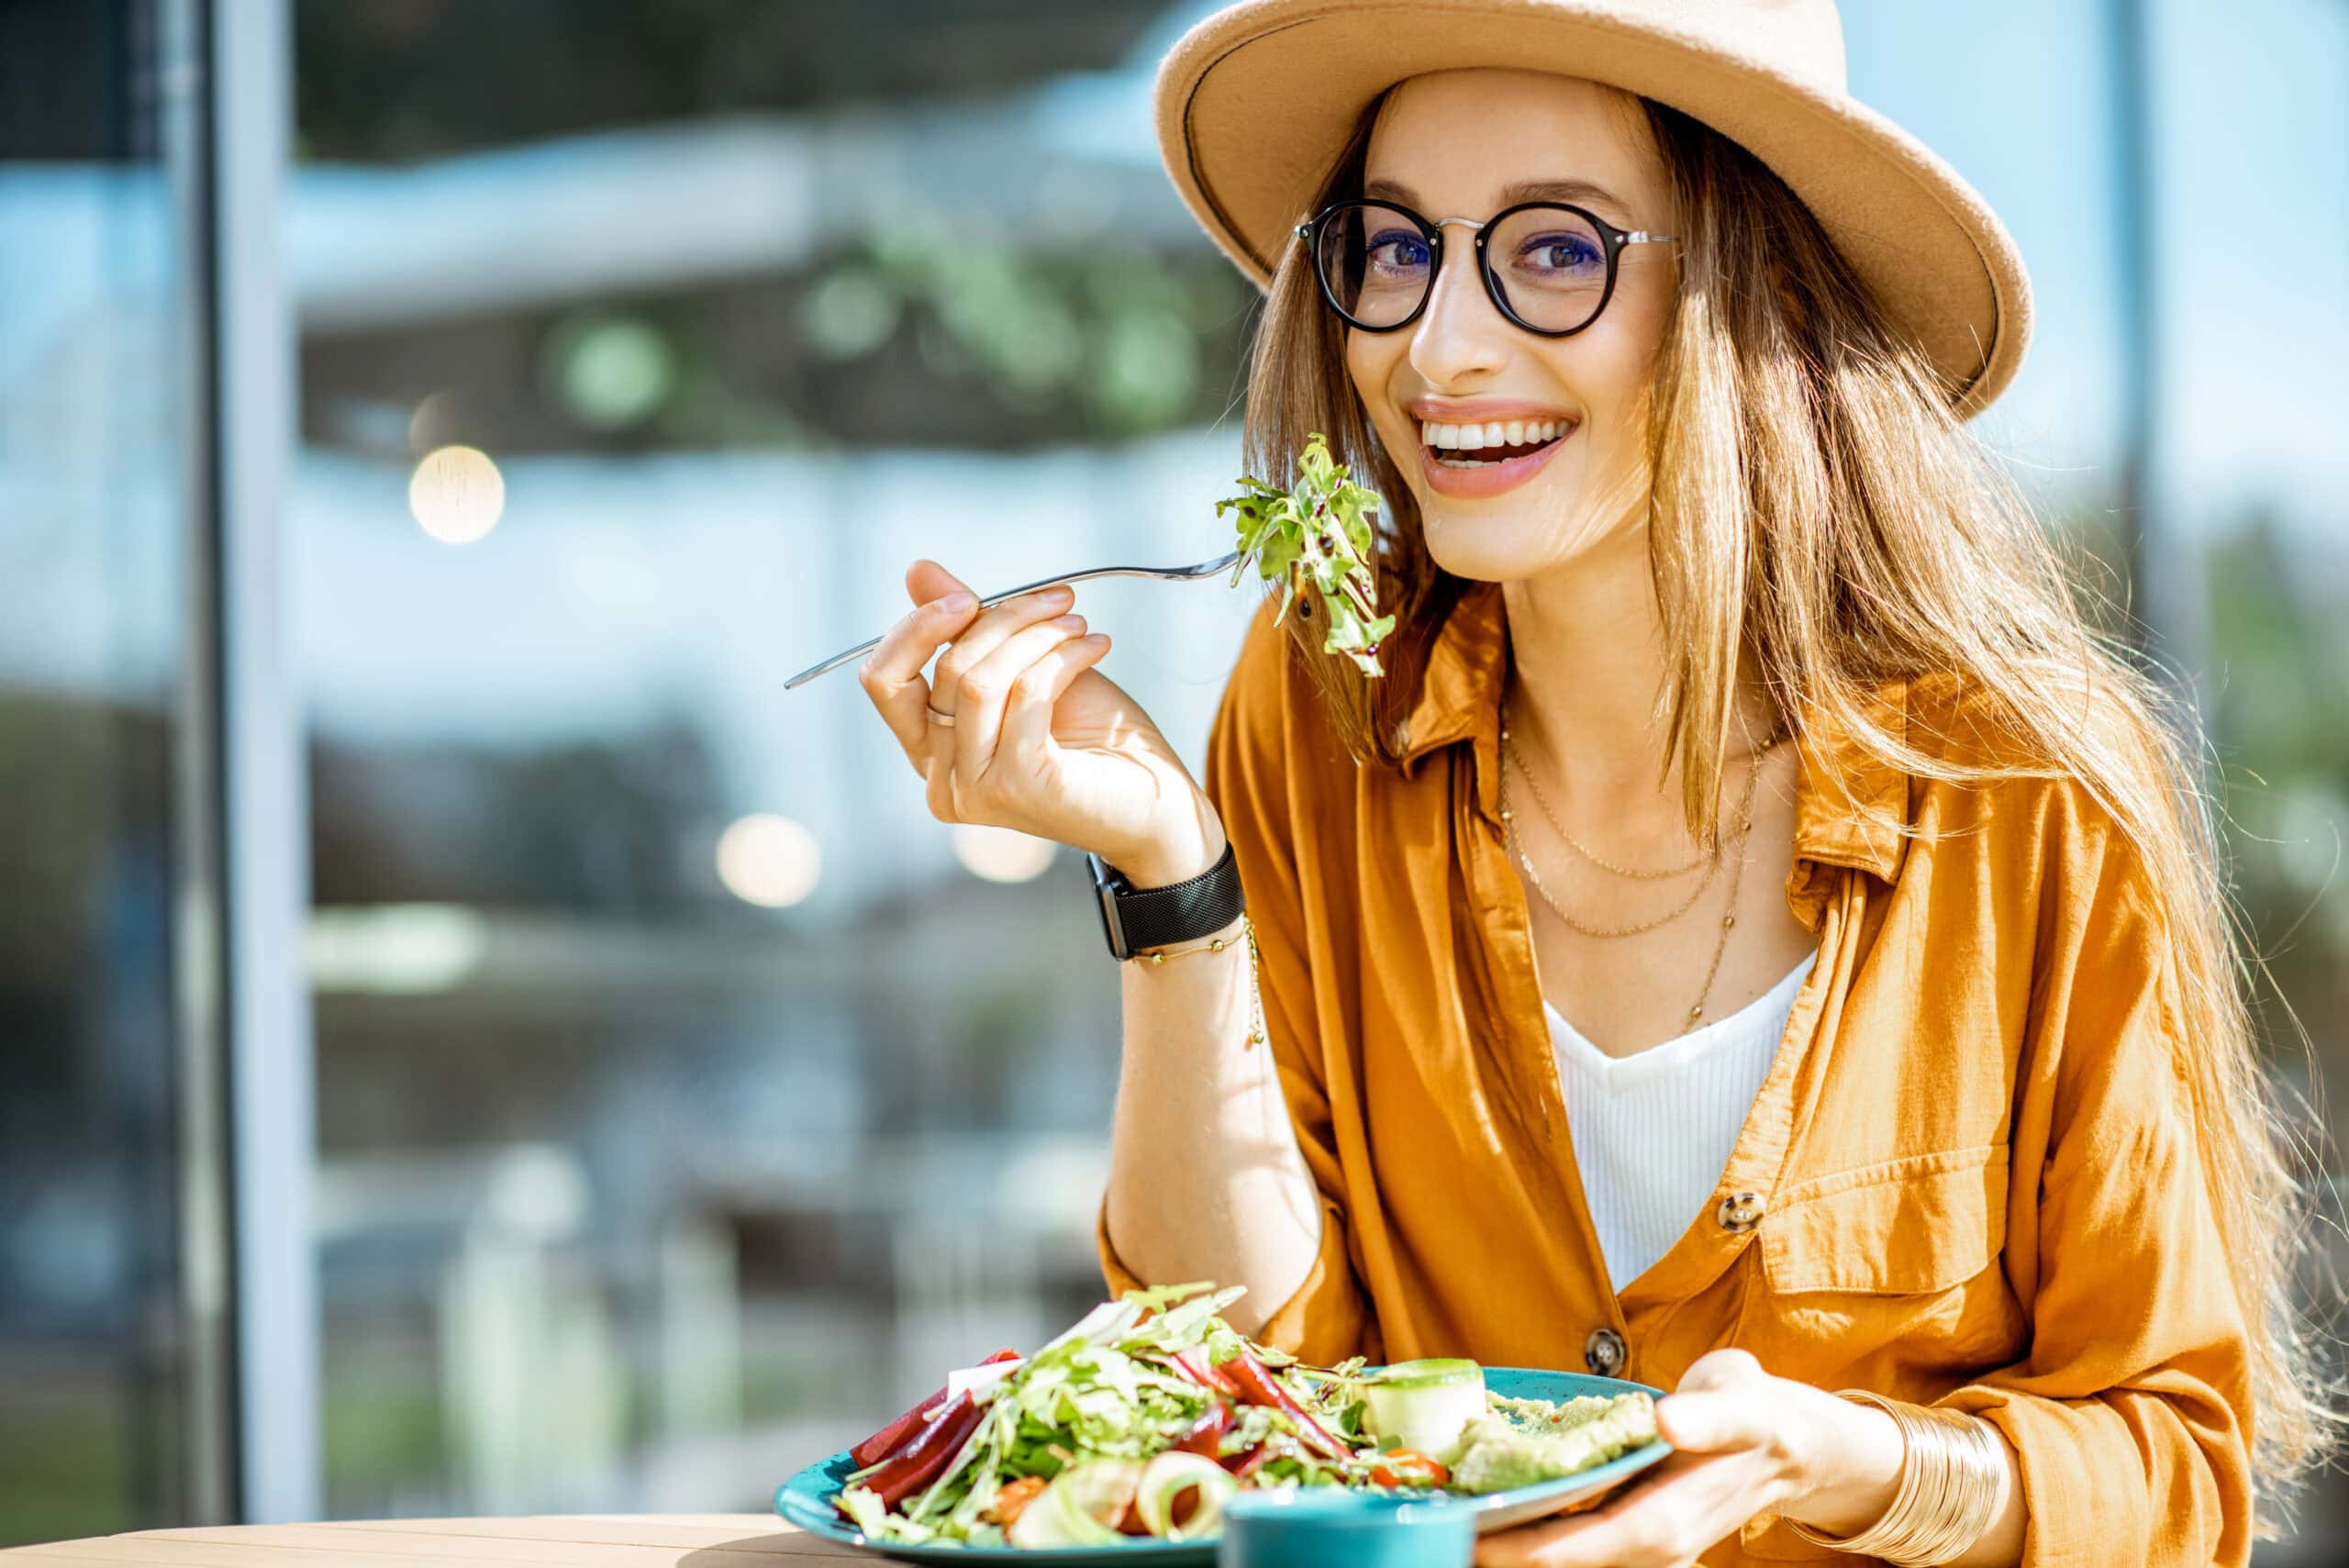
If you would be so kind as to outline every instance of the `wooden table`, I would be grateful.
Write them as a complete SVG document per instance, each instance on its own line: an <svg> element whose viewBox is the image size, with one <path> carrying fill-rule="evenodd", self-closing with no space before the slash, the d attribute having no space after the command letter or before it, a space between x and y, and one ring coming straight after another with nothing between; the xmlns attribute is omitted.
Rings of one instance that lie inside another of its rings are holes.
<svg viewBox="0 0 2349 1568"><path fill-rule="evenodd" d="M578 1568L767 1568L807 1563L880 1561L841 1545L800 1532L771 1514L648 1516L552 1516L502 1518L398 1520L162 1529L0 1550L5 1568L108 1563L154 1564L161 1568L511 1568L514 1564L574 1565Z"/></svg>

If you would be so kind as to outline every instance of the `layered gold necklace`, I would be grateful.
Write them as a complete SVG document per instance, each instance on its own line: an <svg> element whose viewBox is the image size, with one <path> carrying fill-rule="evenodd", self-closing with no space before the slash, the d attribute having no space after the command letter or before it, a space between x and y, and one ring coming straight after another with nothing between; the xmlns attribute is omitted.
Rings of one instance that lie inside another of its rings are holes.
<svg viewBox="0 0 2349 1568"><path fill-rule="evenodd" d="M1728 902L1700 991L1687 1016L1692 1027L1702 1018L1735 918L1735 911L1752 821L1752 808L1763 762L1780 741L1775 737L1754 751L1732 823L1712 850L1676 868L1645 871L1618 865L1582 844L1566 828L1514 747L1505 709L1500 728L1501 773L1498 806L1508 844L1535 892L1569 929L1586 937L1606 940L1627 938L1653 931L1681 918L1692 910L1720 873L1723 848L1732 845ZM1653 919L1625 926L1598 926L1586 922L1570 912L1539 875L1515 826L1508 780L1512 768L1523 781L1546 821L1571 851L1601 871L1630 881L1660 882L1703 872L1686 900Z"/></svg>

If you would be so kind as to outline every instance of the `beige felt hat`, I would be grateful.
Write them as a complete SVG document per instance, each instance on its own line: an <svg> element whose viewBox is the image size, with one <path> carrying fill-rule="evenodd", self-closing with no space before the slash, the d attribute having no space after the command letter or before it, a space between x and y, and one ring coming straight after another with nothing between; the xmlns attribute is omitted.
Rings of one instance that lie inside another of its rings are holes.
<svg viewBox="0 0 2349 1568"><path fill-rule="evenodd" d="M2014 376L2030 338L2029 277L2013 241L1982 196L1924 144L1848 94L1840 17L1832 0L1247 0L1208 16L1174 44L1159 69L1154 104L1162 154L1184 201L1207 231L1262 288L1315 193L1368 105L1388 86L1420 72L1474 67L1534 69L1609 83L1686 112L1752 150L1801 198L1883 303L1963 390L1955 406L1967 416L1988 405Z"/></svg>

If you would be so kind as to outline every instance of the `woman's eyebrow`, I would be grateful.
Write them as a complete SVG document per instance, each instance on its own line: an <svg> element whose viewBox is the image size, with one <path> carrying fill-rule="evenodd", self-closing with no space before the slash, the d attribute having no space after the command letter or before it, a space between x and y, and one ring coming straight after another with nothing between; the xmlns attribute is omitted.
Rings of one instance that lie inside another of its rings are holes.
<svg viewBox="0 0 2349 1568"><path fill-rule="evenodd" d="M1503 189L1500 205L1507 206L1531 202L1559 202L1580 205L1601 205L1620 215L1628 215L1629 206L1604 186L1583 179L1546 179L1520 182ZM1391 201L1415 207L1421 204L1409 188L1393 181L1381 179L1367 182L1364 189L1364 199Z"/></svg>
<svg viewBox="0 0 2349 1568"><path fill-rule="evenodd" d="M1504 205L1546 201L1604 206L1620 214L1628 215L1628 205L1605 187L1590 181L1576 179L1554 179L1522 182L1507 187L1501 195Z"/></svg>

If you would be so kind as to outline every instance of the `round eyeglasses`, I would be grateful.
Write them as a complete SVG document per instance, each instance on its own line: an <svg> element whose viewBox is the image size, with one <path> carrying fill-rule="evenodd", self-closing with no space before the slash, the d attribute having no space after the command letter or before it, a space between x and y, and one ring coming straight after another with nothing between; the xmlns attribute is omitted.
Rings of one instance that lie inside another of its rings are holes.
<svg viewBox="0 0 2349 1568"><path fill-rule="evenodd" d="M1294 231L1310 249L1321 293L1331 308L1352 327L1378 333L1408 327L1423 313L1442 263L1445 227L1462 225L1475 231L1475 253L1486 293L1504 317L1530 332L1547 337L1567 337L1592 325L1612 296L1621 251L1633 244L1670 242L1676 237L1619 229L1583 207L1538 201L1508 207L1482 223L1454 217L1434 221L1392 203L1353 200L1333 204Z"/></svg>

